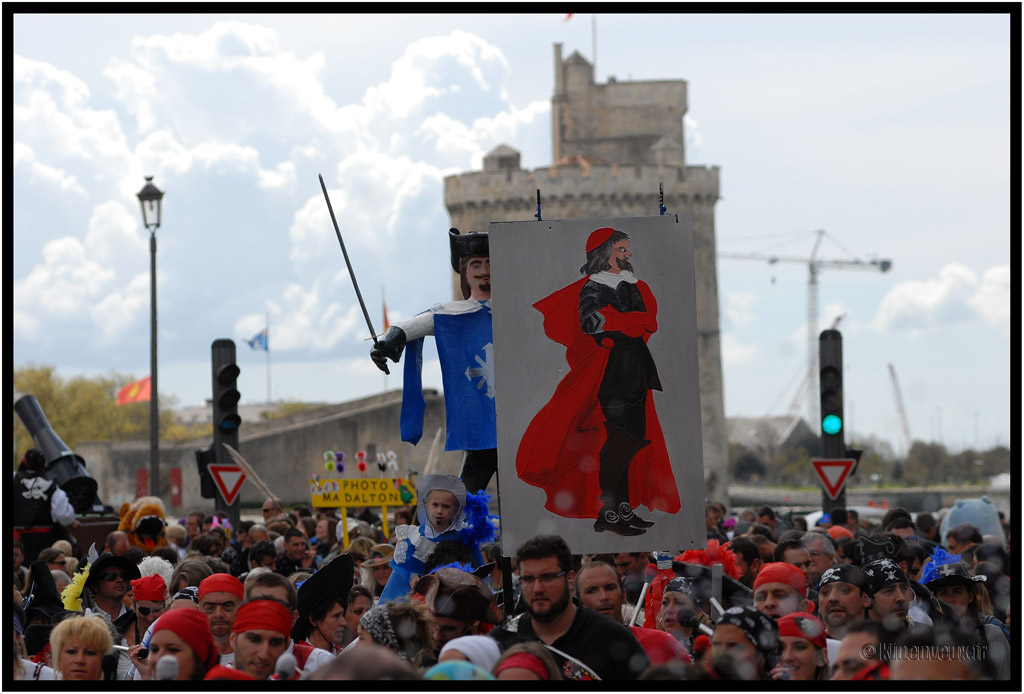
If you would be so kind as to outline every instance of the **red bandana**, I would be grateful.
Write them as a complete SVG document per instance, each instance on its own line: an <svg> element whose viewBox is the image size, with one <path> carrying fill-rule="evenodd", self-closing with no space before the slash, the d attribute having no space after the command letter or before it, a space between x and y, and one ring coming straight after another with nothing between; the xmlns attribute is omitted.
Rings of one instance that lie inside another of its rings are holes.
<svg viewBox="0 0 1024 694"><path fill-rule="evenodd" d="M132 592L132 598L137 601L164 601L167 592L165 581L161 576L154 574L130 581Z"/></svg>
<svg viewBox="0 0 1024 694"><path fill-rule="evenodd" d="M170 630L184 641L189 646L200 661L210 668L217 664L219 657L218 651L206 617L202 612L196 609L183 608L168 611L158 619L153 628L153 633L163 630Z"/></svg>
<svg viewBox="0 0 1024 694"><path fill-rule="evenodd" d="M252 630L267 630L276 632L288 637L291 631L292 625L291 613L283 604L272 599L259 599L243 603L239 609L231 631L235 633L241 633Z"/></svg>
<svg viewBox="0 0 1024 694"><path fill-rule="evenodd" d="M818 649L826 649L826 637L824 624L816 617L809 613L803 612L797 612L780 617L777 621L781 637L796 637L807 640Z"/></svg>
<svg viewBox="0 0 1024 694"><path fill-rule="evenodd" d="M790 585L798 591L802 596L806 597L806 575L794 565L783 562L775 562L762 565L753 584L754 590L765 583L778 583Z"/></svg>
<svg viewBox="0 0 1024 694"><path fill-rule="evenodd" d="M244 585L235 577L225 573L215 573L202 580L198 588L198 599L202 600L205 595L212 592L225 592L230 593L236 596L240 599L244 599Z"/></svg>
<svg viewBox="0 0 1024 694"><path fill-rule="evenodd" d="M515 653L503 661L497 668L495 672L496 675L505 669L514 668L521 668L531 671L543 680L549 680L550 677L546 668L540 658L534 655L527 653Z"/></svg>

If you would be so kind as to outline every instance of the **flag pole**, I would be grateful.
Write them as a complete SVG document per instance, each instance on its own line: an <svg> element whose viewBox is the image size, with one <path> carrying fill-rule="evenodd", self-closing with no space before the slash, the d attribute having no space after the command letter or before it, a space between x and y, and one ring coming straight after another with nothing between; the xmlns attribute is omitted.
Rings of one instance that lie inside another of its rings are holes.
<svg viewBox="0 0 1024 694"><path fill-rule="evenodd" d="M387 315L384 285L382 285L382 301L384 328L385 333L388 331L389 327ZM387 392L388 378L389 373L385 371L382 375L382 394Z"/></svg>
<svg viewBox="0 0 1024 694"><path fill-rule="evenodd" d="M269 338L269 312L265 314L265 329L266 333L265 337L266 351L267 392L267 405L271 405L271 378L270 361Z"/></svg>

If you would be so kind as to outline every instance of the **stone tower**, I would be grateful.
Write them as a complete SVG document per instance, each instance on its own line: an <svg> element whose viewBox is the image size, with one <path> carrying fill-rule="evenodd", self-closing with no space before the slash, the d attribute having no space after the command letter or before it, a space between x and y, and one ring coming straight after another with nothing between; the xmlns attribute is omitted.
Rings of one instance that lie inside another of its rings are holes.
<svg viewBox="0 0 1024 694"><path fill-rule="evenodd" d="M613 77L605 84L594 84L593 66L576 52L563 61L561 44L555 44L555 84L552 106L553 165L529 171L520 168L520 153L508 145L499 145L485 156L483 171L456 174L445 178L444 199L453 226L463 231L486 231L488 222L531 220L536 212L536 190L540 189L543 219L558 219L648 216L659 214L659 184L663 184L666 213L688 213L692 216L697 311L701 412L706 493L708 498L728 502L728 452L722 381L714 215L714 207L719 197L719 167L686 166L684 153L683 117L687 110L687 83L681 80L617 82ZM453 276L453 298L462 299L458 277Z"/></svg>

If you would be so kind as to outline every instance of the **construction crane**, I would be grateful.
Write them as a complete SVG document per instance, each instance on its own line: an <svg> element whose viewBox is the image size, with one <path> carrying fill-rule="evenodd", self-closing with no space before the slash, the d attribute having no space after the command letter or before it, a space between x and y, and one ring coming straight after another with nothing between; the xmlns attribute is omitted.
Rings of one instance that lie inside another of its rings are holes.
<svg viewBox="0 0 1024 694"><path fill-rule="evenodd" d="M889 362L888 368L893 389L898 412L900 418L907 454L912 446L912 439L900 389L895 369L893 365Z"/></svg>
<svg viewBox="0 0 1024 694"><path fill-rule="evenodd" d="M822 269L870 270L886 272L891 269L892 261L888 259L879 259L863 260L859 259L845 260L840 259L826 260L817 258L817 253L822 239L826 232L822 229L816 232L817 236L809 258L765 254L717 253L722 258L765 261L772 265L783 262L806 264L809 272L807 320L808 330L807 347L808 351L807 390L808 412L812 426L817 426L818 420L817 386L818 334L818 274Z"/></svg>

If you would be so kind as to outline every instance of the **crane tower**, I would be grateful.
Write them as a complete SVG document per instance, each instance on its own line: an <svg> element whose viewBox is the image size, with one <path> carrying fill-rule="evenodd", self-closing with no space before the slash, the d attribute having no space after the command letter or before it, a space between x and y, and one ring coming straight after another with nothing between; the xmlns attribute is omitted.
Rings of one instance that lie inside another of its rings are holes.
<svg viewBox="0 0 1024 694"><path fill-rule="evenodd" d="M809 272L808 285L807 323L808 329L807 345L808 363L806 378L808 414L813 427L819 425L817 396L818 390L818 274L822 269L871 270L886 272L890 270L893 262L889 259L854 260L835 259L829 260L817 258L817 252L826 230L821 229L816 232L817 236L809 258L763 254L728 253L721 252L717 255L722 258L767 261L770 265L782 262L806 264Z"/></svg>

